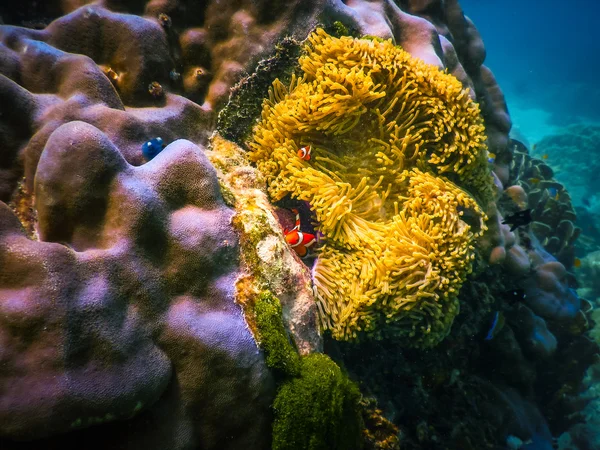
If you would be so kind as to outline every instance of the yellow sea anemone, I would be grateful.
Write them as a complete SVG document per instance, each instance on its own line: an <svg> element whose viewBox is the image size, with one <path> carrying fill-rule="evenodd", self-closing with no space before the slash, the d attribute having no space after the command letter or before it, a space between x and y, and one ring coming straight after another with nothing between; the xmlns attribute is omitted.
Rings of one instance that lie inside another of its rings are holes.
<svg viewBox="0 0 600 450"><path fill-rule="evenodd" d="M269 99L264 102L261 122L255 127L250 157L266 177L270 196L275 201L290 196L310 203L326 241L320 249L314 272L314 280L323 323L336 339L355 339L361 332L378 336L410 336L407 345L432 346L445 336L458 310L457 292L471 269L474 239L483 232L485 216L474 196L481 202L490 201L492 194L492 180L487 166L484 128L478 106L455 78L411 56L388 41L332 37L319 29L309 36L300 64L302 77L293 77L289 88L275 79ZM309 162L297 156L297 149L308 144L313 148ZM460 217L467 210L478 219L469 225Z"/></svg>

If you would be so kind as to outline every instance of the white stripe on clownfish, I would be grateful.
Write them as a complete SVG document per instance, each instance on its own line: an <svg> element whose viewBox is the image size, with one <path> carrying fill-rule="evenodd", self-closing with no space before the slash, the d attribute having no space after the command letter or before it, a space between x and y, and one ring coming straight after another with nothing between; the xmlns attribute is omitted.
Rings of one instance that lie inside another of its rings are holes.
<svg viewBox="0 0 600 450"><path fill-rule="evenodd" d="M300 158L308 162L311 158L311 147L312 146L308 145L298 149L297 154Z"/></svg>
<svg viewBox="0 0 600 450"><path fill-rule="evenodd" d="M300 232L300 228L301 224L300 219L300 214L298 210L296 209L291 210L296 213L295 220L295 225L293 229L291 230L295 230L299 232Z"/></svg>
<svg viewBox="0 0 600 450"><path fill-rule="evenodd" d="M304 240L304 235L302 231L297 230L297 234L298 240L296 243L292 244L290 244L292 248L294 248L302 244L303 238Z"/></svg>

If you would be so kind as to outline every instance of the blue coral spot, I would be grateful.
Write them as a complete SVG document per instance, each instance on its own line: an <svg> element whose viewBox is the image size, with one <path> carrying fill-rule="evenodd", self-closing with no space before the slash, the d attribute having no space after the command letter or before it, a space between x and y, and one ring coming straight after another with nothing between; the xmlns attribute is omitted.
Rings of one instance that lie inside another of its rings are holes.
<svg viewBox="0 0 600 450"><path fill-rule="evenodd" d="M165 146L161 137L156 137L147 142L142 145L142 153L146 160L150 161L162 151Z"/></svg>

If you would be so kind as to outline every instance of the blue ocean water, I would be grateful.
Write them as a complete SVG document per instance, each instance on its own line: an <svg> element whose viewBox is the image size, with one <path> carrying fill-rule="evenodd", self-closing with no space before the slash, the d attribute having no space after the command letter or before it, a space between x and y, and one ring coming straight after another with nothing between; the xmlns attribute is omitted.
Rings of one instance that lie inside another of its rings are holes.
<svg viewBox="0 0 600 450"><path fill-rule="evenodd" d="M600 68L600 41L597 37L600 11L600 0L573 0L566 3L558 0L536 1L510 0L462 0L461 5L466 15L474 21L484 41L487 53L486 64L491 68L505 94L516 131L520 132L532 143L564 126L584 122L600 123L600 84L597 79Z"/></svg>
<svg viewBox="0 0 600 450"><path fill-rule="evenodd" d="M597 232L587 230L600 221L600 183L597 176L600 164L600 84L597 77L600 72L600 40L596 39L600 10L600 1L588 0L574 0L566 4L557 0L542 2L510 0L464 0L460 3L465 13L475 24L483 39L487 54L485 63L493 72L505 96L513 124L511 135L526 144L536 158L547 158L556 179L567 188L579 215L578 225L597 242ZM599 248L594 244L589 250Z"/></svg>

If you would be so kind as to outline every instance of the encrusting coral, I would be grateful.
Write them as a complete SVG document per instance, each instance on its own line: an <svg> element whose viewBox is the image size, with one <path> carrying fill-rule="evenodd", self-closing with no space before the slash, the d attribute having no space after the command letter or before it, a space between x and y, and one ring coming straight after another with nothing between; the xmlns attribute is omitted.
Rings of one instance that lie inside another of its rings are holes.
<svg viewBox="0 0 600 450"><path fill-rule="evenodd" d="M309 202L325 240L314 269L314 280L324 326L338 339L354 339L362 331L378 337L390 334L397 337L409 337L407 345L433 346L446 335L458 310L456 295L471 268L475 240L484 230L485 215L479 203L485 205L492 199L493 186L487 162L484 129L478 106L457 79L413 57L390 41L333 37L318 29L308 37L304 55L299 61L303 76L293 78L288 89L277 79L263 107L262 121L255 127L250 157L266 177L271 198L276 201L288 196ZM307 162L295 153L303 145L311 145L313 157Z"/></svg>

